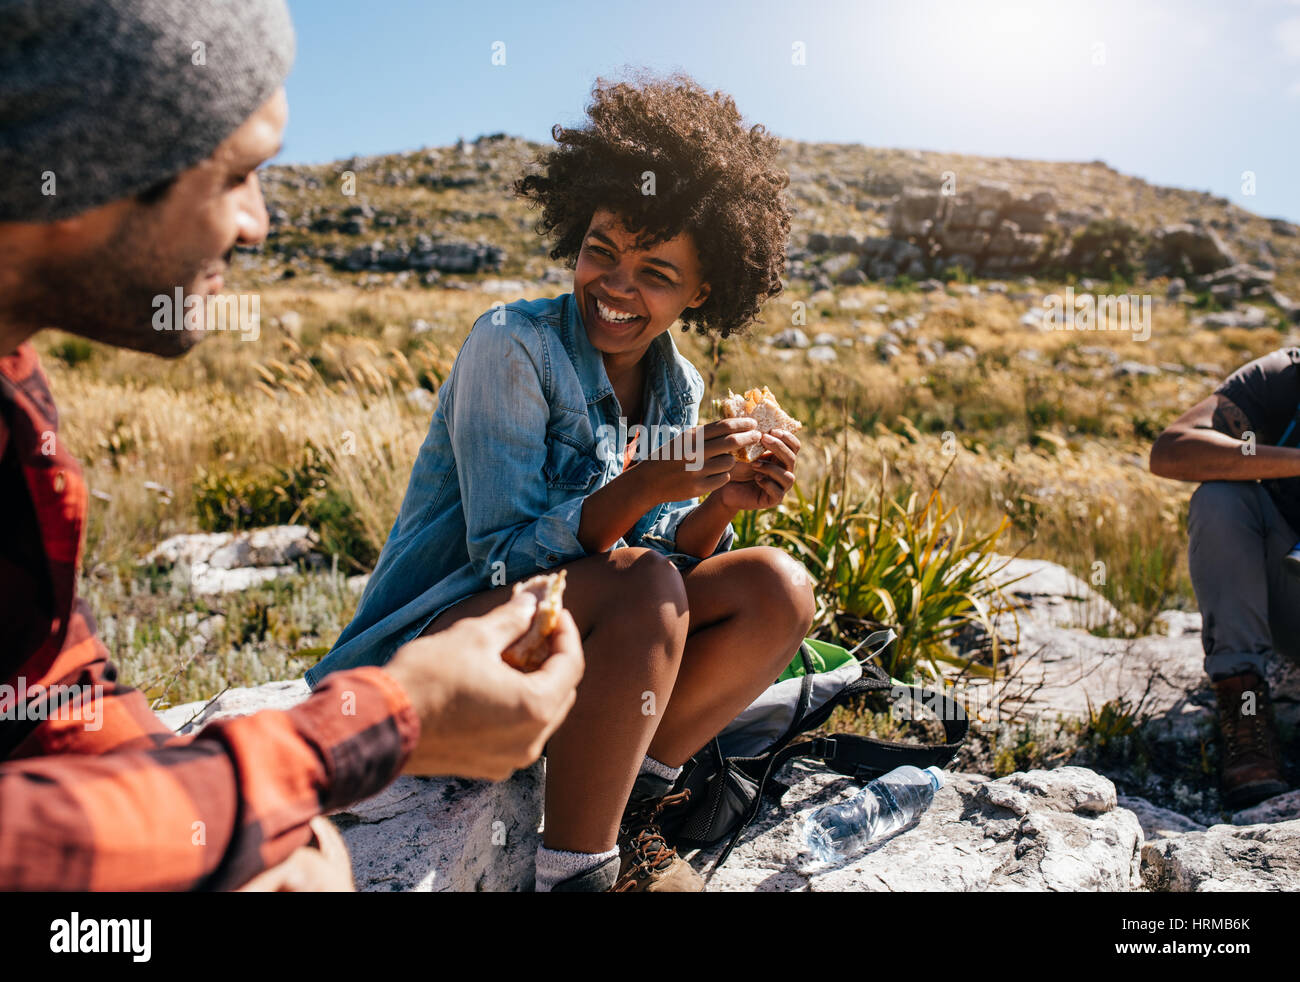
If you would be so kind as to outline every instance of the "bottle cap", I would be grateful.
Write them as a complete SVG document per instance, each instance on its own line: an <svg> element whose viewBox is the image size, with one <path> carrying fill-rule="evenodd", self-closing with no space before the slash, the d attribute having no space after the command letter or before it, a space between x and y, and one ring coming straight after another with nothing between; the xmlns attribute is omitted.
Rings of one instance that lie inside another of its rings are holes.
<svg viewBox="0 0 1300 982"><path fill-rule="evenodd" d="M924 769L928 776L934 789L937 790L943 787L945 782L945 776L943 770L937 766L932 765Z"/></svg>

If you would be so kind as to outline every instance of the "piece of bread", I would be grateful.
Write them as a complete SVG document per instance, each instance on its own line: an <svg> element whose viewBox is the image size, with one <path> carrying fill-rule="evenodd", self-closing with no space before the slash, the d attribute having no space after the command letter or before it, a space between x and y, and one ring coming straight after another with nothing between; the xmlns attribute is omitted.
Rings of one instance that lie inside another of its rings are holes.
<svg viewBox="0 0 1300 982"><path fill-rule="evenodd" d="M531 672L540 667L550 655L550 637L557 629L562 608L566 571L562 569L557 573L541 574L515 584L512 590L512 597L524 591L533 593L539 602L527 632L501 652L503 660L520 671Z"/></svg>
<svg viewBox="0 0 1300 982"><path fill-rule="evenodd" d="M755 419L761 433L771 433L775 428L791 432L799 430L803 425L791 417L783 410L770 390L765 386L761 389L750 389L741 396L730 390L727 398L717 402L724 418L731 418L745 416ZM734 456L741 461L752 462L765 452L761 443L755 443L734 452Z"/></svg>

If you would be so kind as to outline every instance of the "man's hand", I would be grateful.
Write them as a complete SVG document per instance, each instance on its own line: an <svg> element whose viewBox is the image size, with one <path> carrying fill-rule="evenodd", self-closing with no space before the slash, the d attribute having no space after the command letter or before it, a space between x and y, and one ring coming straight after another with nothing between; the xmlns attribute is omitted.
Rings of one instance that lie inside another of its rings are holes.
<svg viewBox="0 0 1300 982"><path fill-rule="evenodd" d="M310 825L315 837L313 842L298 849L284 862L260 874L238 889L241 892L355 892L350 855L339 832L328 818L317 816L311 820Z"/></svg>
<svg viewBox="0 0 1300 982"><path fill-rule="evenodd" d="M538 671L524 674L502 662L501 651L525 632L536 608L536 597L525 591L481 617L461 619L437 634L421 637L400 648L386 668L407 693L421 721L421 739L403 771L411 775L444 775L501 780L538 759L550 735L560 726L576 698L576 687L584 671L581 638L568 610L561 611L559 627L551 638L551 655Z"/></svg>

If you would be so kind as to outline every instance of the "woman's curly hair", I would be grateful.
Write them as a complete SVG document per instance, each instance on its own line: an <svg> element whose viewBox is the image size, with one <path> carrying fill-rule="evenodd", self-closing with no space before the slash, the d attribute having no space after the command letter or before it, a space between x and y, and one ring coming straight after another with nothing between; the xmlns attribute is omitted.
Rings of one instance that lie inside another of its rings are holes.
<svg viewBox="0 0 1300 982"><path fill-rule="evenodd" d="M781 142L759 125L746 129L731 97L717 91L710 95L688 76L677 74L667 77L640 76L631 83L597 79L587 113L590 123L579 130L553 126L557 147L538 156L542 174L530 174L514 182L514 191L542 208L536 231L555 240L550 256L573 268L594 211L604 207L621 216L643 250L685 232L694 240L711 293L701 306L682 311L683 329L727 337L754 322L763 303L781 292L791 214L783 190L789 183L788 174L774 163ZM653 173L654 194L643 193L646 171Z"/></svg>

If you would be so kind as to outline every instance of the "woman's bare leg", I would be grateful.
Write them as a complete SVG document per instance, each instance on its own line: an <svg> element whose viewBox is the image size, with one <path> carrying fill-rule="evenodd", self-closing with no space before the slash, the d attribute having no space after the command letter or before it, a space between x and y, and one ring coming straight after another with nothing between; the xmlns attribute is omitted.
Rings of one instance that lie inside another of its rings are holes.
<svg viewBox="0 0 1300 982"><path fill-rule="evenodd" d="M689 634L670 700L649 749L651 757L677 768L710 740L782 673L808 631L816 608L810 578L800 563L774 547L754 547L737 550L706 559L683 576L690 612Z"/></svg>
<svg viewBox="0 0 1300 982"><path fill-rule="evenodd" d="M573 709L547 745L545 845L552 849L592 853L614 848L620 819L649 744L674 687L688 628L687 594L680 573L659 554L647 549L623 548L567 563L565 603L582 635L587 667ZM508 585L472 596L439 615L425 633L436 633L462 617L481 615L506 600L510 594Z"/></svg>

